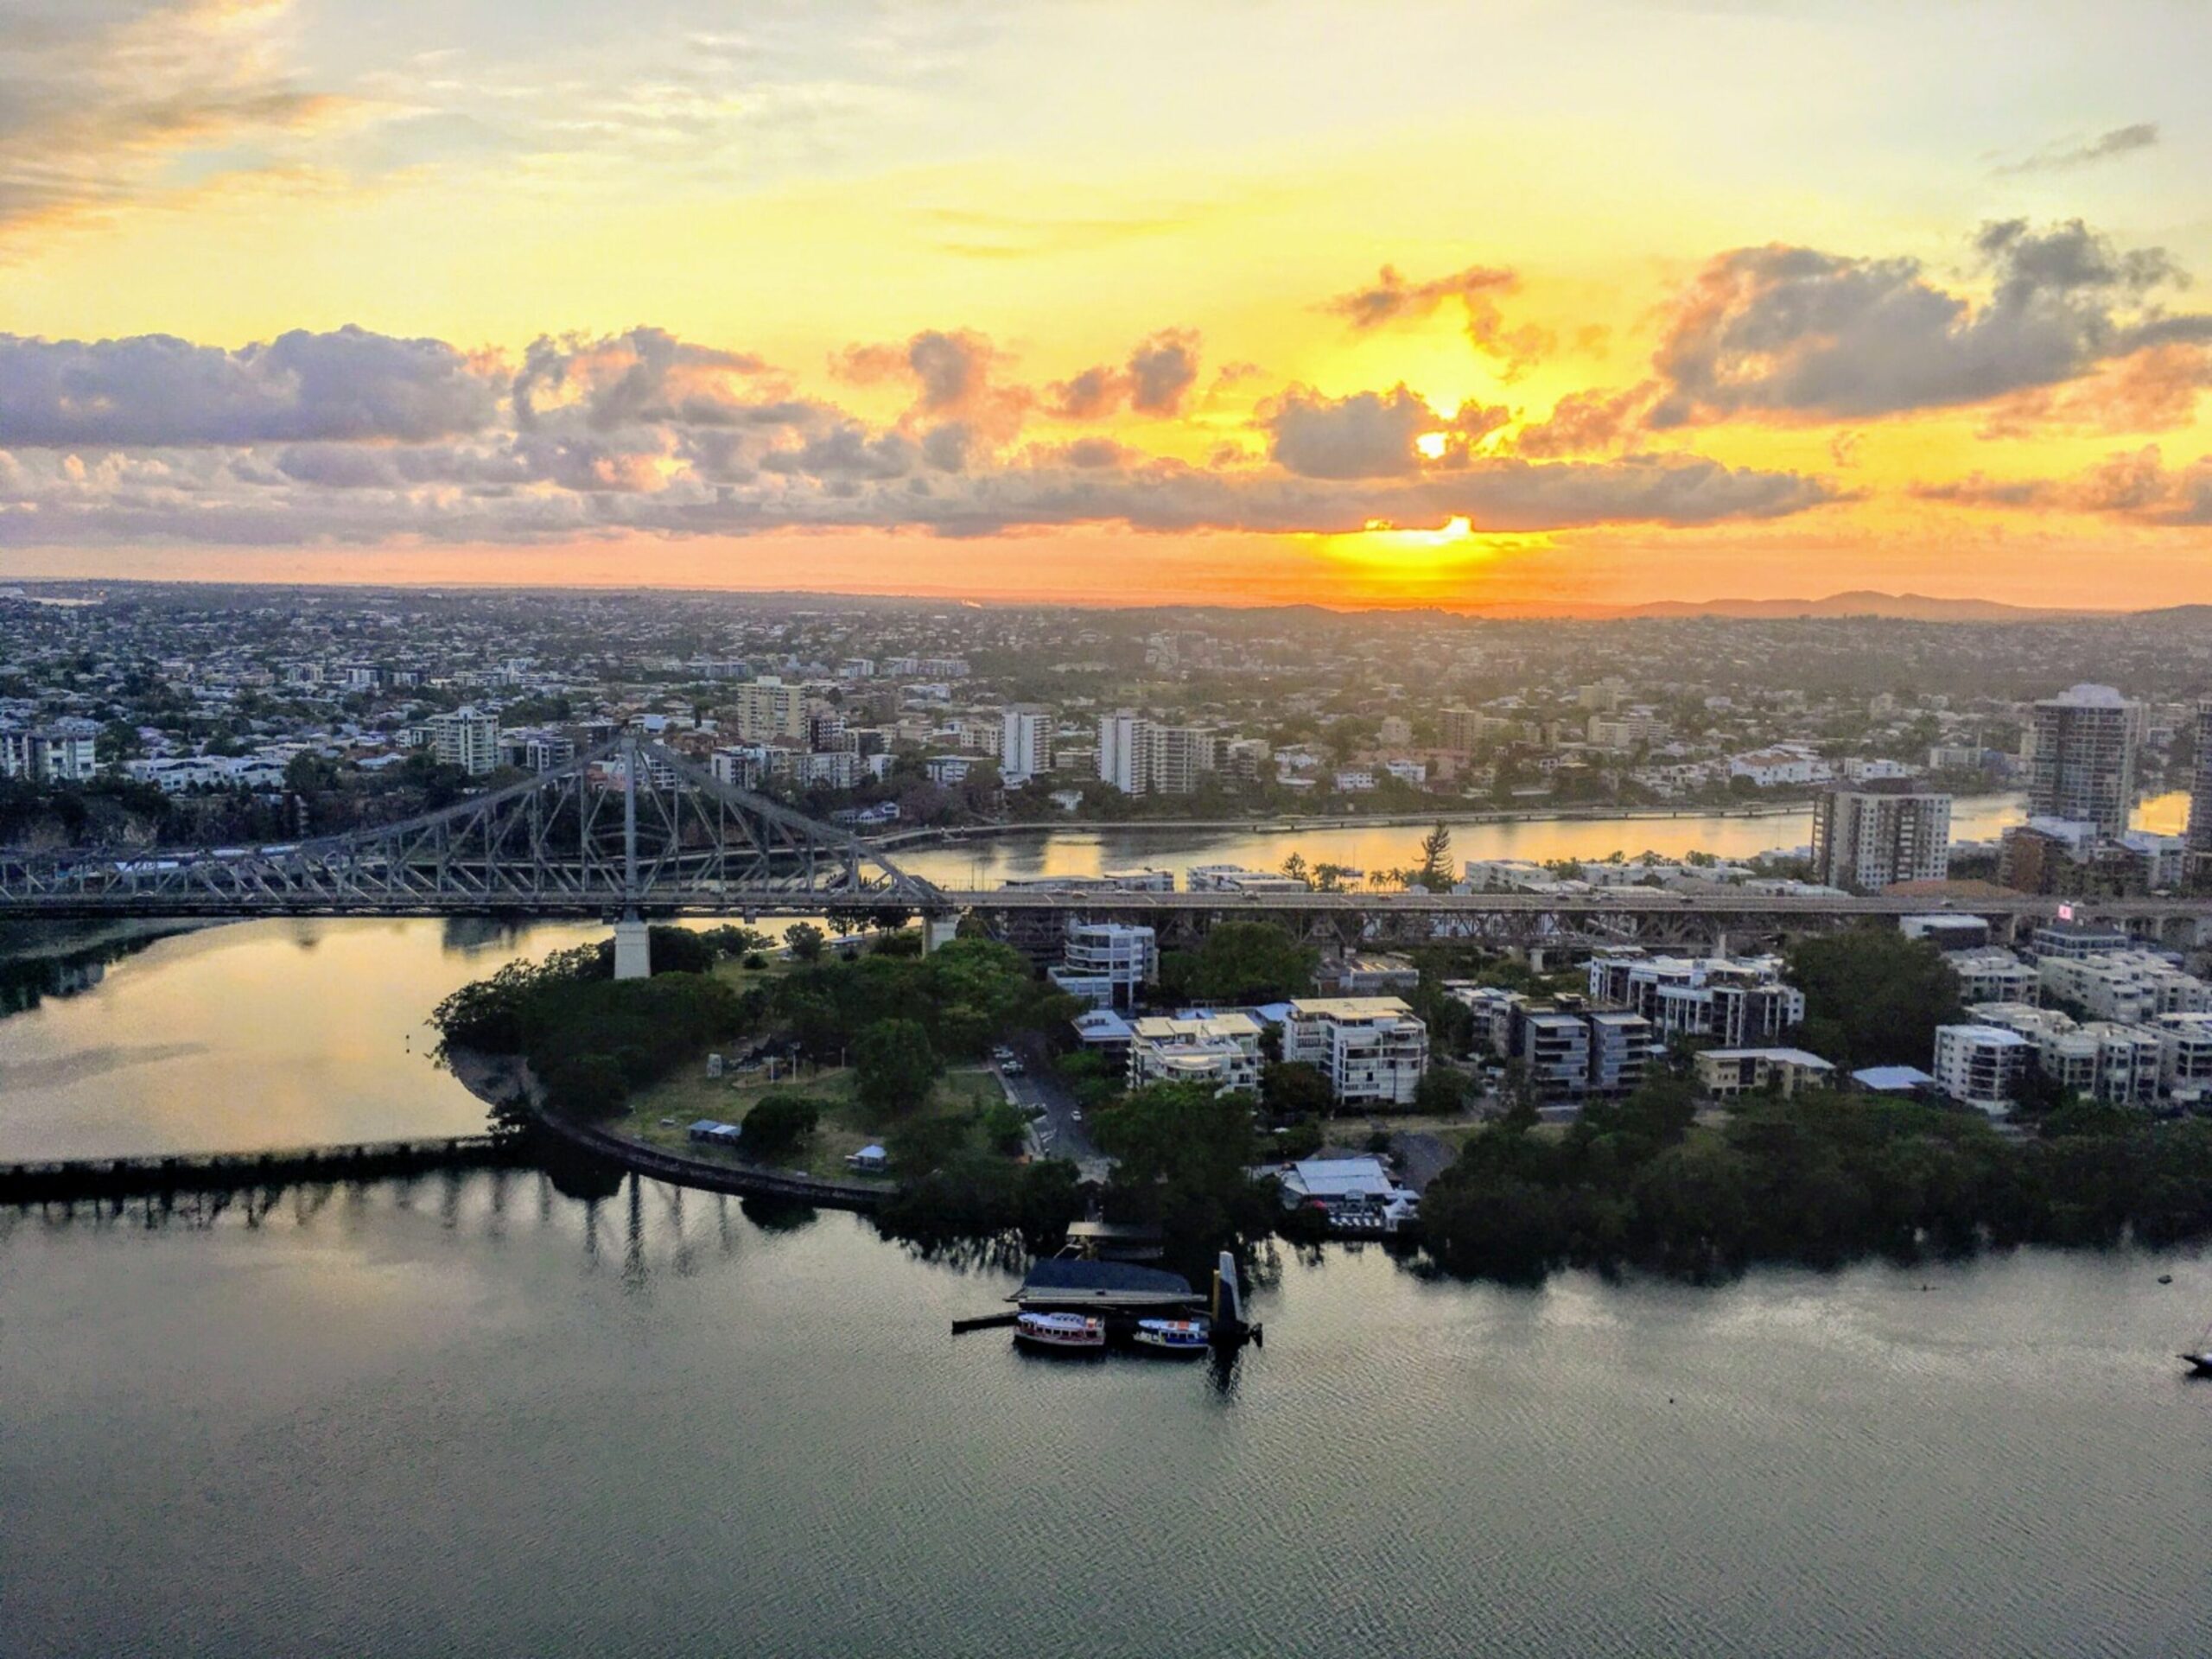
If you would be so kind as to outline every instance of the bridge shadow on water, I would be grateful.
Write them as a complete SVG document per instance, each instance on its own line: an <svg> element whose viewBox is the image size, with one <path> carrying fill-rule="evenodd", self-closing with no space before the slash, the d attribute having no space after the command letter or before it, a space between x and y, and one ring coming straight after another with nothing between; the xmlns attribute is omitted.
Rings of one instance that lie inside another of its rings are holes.
<svg viewBox="0 0 2212 1659"><path fill-rule="evenodd" d="M645 1294L663 1276L690 1277L742 1261L749 1243L806 1229L819 1217L810 1205L683 1189L626 1173L581 1184L569 1173L526 1167L443 1171L418 1176L165 1192L0 1206L0 1252L25 1230L95 1237L142 1232L341 1242L397 1226L423 1224L461 1247L494 1249L524 1242L569 1254L586 1275L615 1274L626 1290Z"/></svg>

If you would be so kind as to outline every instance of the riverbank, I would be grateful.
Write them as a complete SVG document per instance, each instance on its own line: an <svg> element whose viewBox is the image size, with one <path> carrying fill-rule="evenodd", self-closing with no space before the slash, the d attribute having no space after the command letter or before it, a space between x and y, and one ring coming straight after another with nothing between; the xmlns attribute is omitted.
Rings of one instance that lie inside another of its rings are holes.
<svg viewBox="0 0 2212 1659"><path fill-rule="evenodd" d="M747 1164L722 1157L692 1156L575 1121L546 1109L527 1064L518 1058L454 1048L446 1057L455 1079L495 1112L526 1114L535 1128L576 1151L647 1177L704 1191L779 1198L846 1210L871 1211L888 1201L899 1191L896 1182L839 1179L792 1170Z"/></svg>

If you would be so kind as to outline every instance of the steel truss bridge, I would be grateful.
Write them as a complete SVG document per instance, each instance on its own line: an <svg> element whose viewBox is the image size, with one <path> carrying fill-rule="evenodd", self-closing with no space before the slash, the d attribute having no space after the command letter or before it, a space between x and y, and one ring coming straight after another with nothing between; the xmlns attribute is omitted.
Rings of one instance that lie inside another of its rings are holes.
<svg viewBox="0 0 2212 1659"><path fill-rule="evenodd" d="M946 897L849 836L756 794L728 786L663 746L627 734L555 771L441 810L373 830L283 845L182 851L0 853L0 918L137 916L234 918L285 915L599 917L670 914L864 916L950 911Z"/></svg>
<svg viewBox="0 0 2212 1659"><path fill-rule="evenodd" d="M1503 948L1641 944L1659 949L1751 944L1939 908L1927 897L1830 897L1628 888L1575 894L1358 892L1243 894L1108 890L1079 882L987 890L944 889L906 871L861 840L749 791L723 785L688 759L630 733L557 770L438 811L378 829L271 847L0 853L0 919L145 917L369 916L625 918L652 916L817 917L857 920L972 915L993 935L1052 956L1069 918L1151 925L1165 945L1185 944L1225 920L1272 919L1308 944L1354 947L1458 939ZM2060 899L2009 894L1957 900L1959 910L1990 918L2000 938L2054 918L2069 901L2077 919L2112 923L2144 939L2186 949L2212 943L2212 900L2196 899Z"/></svg>

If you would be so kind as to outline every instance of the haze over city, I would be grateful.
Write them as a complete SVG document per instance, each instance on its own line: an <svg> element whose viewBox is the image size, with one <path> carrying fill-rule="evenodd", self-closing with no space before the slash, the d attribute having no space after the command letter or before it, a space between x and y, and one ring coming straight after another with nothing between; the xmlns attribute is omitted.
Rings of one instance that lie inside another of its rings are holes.
<svg viewBox="0 0 2212 1659"><path fill-rule="evenodd" d="M44 2L11 8L0 71L0 575L342 582L646 584L1123 602L1188 600L1569 610L1869 589L2057 607L2134 608L2201 600L2212 488L2200 396L2212 373L2212 312L2190 282L2212 270L2200 16L2189 8L1976 10L1897 5L1395 5L638 4L613 35L591 6Z"/></svg>
<svg viewBox="0 0 2212 1659"><path fill-rule="evenodd" d="M2185 0L0 0L0 1656L273 1654L1374 1659L2204 1654L2212 1290L2212 8Z"/></svg>

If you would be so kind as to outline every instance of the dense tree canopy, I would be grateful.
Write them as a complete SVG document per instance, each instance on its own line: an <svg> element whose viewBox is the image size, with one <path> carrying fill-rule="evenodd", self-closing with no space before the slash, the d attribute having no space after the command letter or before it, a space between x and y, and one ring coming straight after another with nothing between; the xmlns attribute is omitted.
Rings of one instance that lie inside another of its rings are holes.
<svg viewBox="0 0 2212 1659"><path fill-rule="evenodd" d="M1867 926L1798 941L1789 950L1789 976L1806 993L1807 1012L1802 1034L1805 1046L1840 1067L1853 1069L1878 1065L1926 1065L1932 1053L1936 1027L1963 1018L1957 979L1933 944L1908 938L1894 927Z"/></svg>
<svg viewBox="0 0 2212 1659"><path fill-rule="evenodd" d="M1310 990L1319 952L1297 944L1285 929L1271 922L1223 922L1211 930L1197 951L1171 953L1161 960L1161 982L1173 995L1208 1002L1256 1003L1304 995Z"/></svg>
<svg viewBox="0 0 2212 1659"><path fill-rule="evenodd" d="M1179 1084L1139 1089L1097 1113L1091 1133L1100 1148L1116 1160L1109 1204L1118 1215L1160 1225L1172 1257L1194 1261L1235 1237L1261 1235L1272 1227L1278 1211L1273 1182L1253 1180L1250 1169L1266 1155L1255 1137L1250 1102L1240 1094L1217 1094L1204 1085Z"/></svg>
<svg viewBox="0 0 2212 1659"><path fill-rule="evenodd" d="M1822 1091L1793 1100L1743 1101L1719 1128L1695 1126L1687 1090L1671 1078L1616 1105L1592 1108L1561 1137L1498 1127L1479 1133L1423 1198L1426 1249L1450 1271L1526 1278L1560 1264L1635 1263L1687 1277L1714 1277L1764 1260L1830 1266L1876 1252L1899 1258L2025 1243L2111 1243L2128 1235L2159 1245L2212 1233L2212 1122L2153 1122L2140 1112L2107 1110L2051 1120L2036 1139L2007 1140L1977 1114L1885 1097Z"/></svg>
<svg viewBox="0 0 2212 1659"><path fill-rule="evenodd" d="M944 1069L925 1027L914 1019L895 1018L879 1020L863 1029L852 1046L855 1092L862 1103L878 1113L909 1113L925 1102Z"/></svg>

